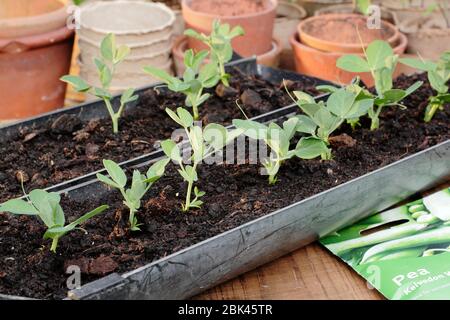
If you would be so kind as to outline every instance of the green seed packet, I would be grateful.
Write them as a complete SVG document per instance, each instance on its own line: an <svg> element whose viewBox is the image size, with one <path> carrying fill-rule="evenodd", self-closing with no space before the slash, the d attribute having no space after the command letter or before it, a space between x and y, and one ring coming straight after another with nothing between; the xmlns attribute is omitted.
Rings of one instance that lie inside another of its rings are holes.
<svg viewBox="0 0 450 320"><path fill-rule="evenodd" d="M373 215L350 226L322 238L320 242L332 252L348 264L388 299L401 300L450 299L450 187L441 191L394 209Z"/></svg>

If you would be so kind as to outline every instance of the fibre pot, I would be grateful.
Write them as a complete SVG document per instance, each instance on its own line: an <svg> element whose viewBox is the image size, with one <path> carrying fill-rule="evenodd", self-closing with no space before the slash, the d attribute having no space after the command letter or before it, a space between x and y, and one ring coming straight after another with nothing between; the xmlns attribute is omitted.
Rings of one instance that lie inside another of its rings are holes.
<svg viewBox="0 0 450 320"><path fill-rule="evenodd" d="M357 14L325 14L308 18L300 22L297 28L301 42L310 47L327 52L348 53L362 53L363 49L361 44L360 37L361 37L364 47L367 47L369 43L377 39L386 40L392 47L397 43L400 36L398 29L390 23L383 21L381 29L369 29L367 26L367 19L363 15Z"/></svg>
<svg viewBox="0 0 450 320"><path fill-rule="evenodd" d="M0 27L0 92L2 92L2 98L0 102L0 120L10 120L28 117L55 109L63 106L66 86L58 79L63 75L69 72L73 43L74 30L69 30L65 25L67 17L63 4L55 0L27 0L29 7L25 5L24 1L10 0L3 0L0 5L1 10ZM13 14L18 18L12 18Z"/></svg>
<svg viewBox="0 0 450 320"><path fill-rule="evenodd" d="M184 61L184 54L187 49L188 51L188 37L182 36L175 40L174 45L172 50L172 54L174 61L175 71L178 76L182 76L185 70ZM272 49L266 53L261 55L257 56L257 63L263 65L270 67L276 67L279 65L281 52L282 49L280 40L273 38ZM205 63L210 62L206 58Z"/></svg>
<svg viewBox="0 0 450 320"><path fill-rule="evenodd" d="M407 52L413 54L419 54L426 59L437 60L443 52L450 50L450 29L442 15L435 14L431 16L422 16L415 18L407 18L398 24L399 28L408 38L408 45Z"/></svg>
<svg viewBox="0 0 450 320"><path fill-rule="evenodd" d="M222 23L229 23L232 27L240 25L245 31L245 35L234 39L233 42L233 49L240 55L244 57L263 54L271 50L272 46L272 37L276 13L277 0L263 0L259 6L254 0L230 0L226 1L218 0L182 0L182 12L186 24L186 28L190 28L202 33L209 34L214 20L220 19ZM201 50L206 48L204 44L194 38L189 38L188 43L189 47L197 51Z"/></svg>
<svg viewBox="0 0 450 320"><path fill-rule="evenodd" d="M386 10L393 13L398 21L400 22L406 19L419 18L424 16L428 8L435 4L437 0L401 0L381 0L381 7ZM447 0L438 0L441 1L449 1Z"/></svg>
<svg viewBox="0 0 450 320"><path fill-rule="evenodd" d="M306 9L308 16L312 16L314 15L316 11L326 8L333 5L341 4L345 4L352 3L353 0L297 0L297 3Z"/></svg>
<svg viewBox="0 0 450 320"><path fill-rule="evenodd" d="M277 8L277 16L275 21L274 32L274 37L280 40L282 46L282 50L280 58L280 67L284 69L291 70L295 69L294 63L293 52L289 40L290 36L294 33L297 27L301 20L305 18L307 14L304 8L297 4L291 2L285 1L279 1Z"/></svg>
<svg viewBox="0 0 450 320"><path fill-rule="evenodd" d="M103 38L109 33L115 33L117 45L128 45L132 51L116 69L116 73L113 81L116 88L124 88L133 84L138 87L155 82L143 71L142 66L152 66L158 68L170 69L171 60L170 56L175 14L165 4L139 1L122 1L105 1L89 3L81 7L80 20L81 27L77 32L79 39L80 57L79 61L83 62L80 66L80 74L89 75L90 80L96 79L96 66L93 61L100 53L100 45Z"/></svg>
<svg viewBox="0 0 450 320"><path fill-rule="evenodd" d="M326 52L307 46L300 42L297 33L291 37L291 44L295 53L295 59L296 71L303 74L320 78L338 83L345 84L349 83L355 76L359 75L365 84L373 87L374 83L370 74L366 73L357 74L342 70L336 67L336 61L345 54L334 52ZM400 55L405 52L407 45L407 39L405 35L400 34L400 42L394 47L394 52ZM400 69L395 72L394 77L399 75Z"/></svg>

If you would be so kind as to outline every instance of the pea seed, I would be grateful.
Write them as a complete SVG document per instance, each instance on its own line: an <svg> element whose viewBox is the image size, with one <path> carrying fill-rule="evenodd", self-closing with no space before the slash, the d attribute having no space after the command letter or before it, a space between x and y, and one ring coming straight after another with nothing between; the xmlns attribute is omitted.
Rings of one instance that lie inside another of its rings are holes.
<svg viewBox="0 0 450 320"><path fill-rule="evenodd" d="M421 224L431 224L440 221L440 220L433 215L431 214L425 214L427 215L423 215L417 218L417 222Z"/></svg>
<svg viewBox="0 0 450 320"><path fill-rule="evenodd" d="M413 205L408 208L408 210L411 214L415 214L414 213L426 210L426 209L423 205L419 204L417 205Z"/></svg>
<svg viewBox="0 0 450 320"><path fill-rule="evenodd" d="M417 219L422 216L427 215L429 215L429 213L425 211L420 211L413 213L412 216L413 219Z"/></svg>

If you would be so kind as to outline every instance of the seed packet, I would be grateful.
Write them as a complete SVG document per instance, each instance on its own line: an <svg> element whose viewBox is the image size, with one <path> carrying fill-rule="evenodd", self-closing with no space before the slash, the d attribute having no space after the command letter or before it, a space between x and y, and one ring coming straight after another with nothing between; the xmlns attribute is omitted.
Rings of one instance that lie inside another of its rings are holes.
<svg viewBox="0 0 450 320"><path fill-rule="evenodd" d="M348 264L386 297L393 300L409 300L450 299L450 187L441 191L394 209L373 215L360 221L353 225L322 238L321 243Z"/></svg>

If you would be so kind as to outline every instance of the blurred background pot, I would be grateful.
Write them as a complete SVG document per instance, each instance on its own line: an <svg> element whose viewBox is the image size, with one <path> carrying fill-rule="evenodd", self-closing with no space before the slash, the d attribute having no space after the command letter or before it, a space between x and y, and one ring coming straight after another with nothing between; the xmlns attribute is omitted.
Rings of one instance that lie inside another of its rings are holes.
<svg viewBox="0 0 450 320"><path fill-rule="evenodd" d="M188 37L184 36L180 36L175 42L172 51L176 73L178 76L182 76L185 70L184 61L184 55L185 51L189 49L188 44ZM280 57L282 49L280 40L273 38L272 45L272 49L264 54L257 56L257 63L260 64L271 67L278 67L280 62ZM205 63L209 63L209 59L205 59Z"/></svg>
<svg viewBox="0 0 450 320"><path fill-rule="evenodd" d="M361 14L355 6L356 5L350 4L342 4L338 5L333 5L325 7L316 11L314 15L333 14ZM381 9L381 17L383 20L395 25L396 22L394 18L394 14L391 12L382 8Z"/></svg>
<svg viewBox="0 0 450 320"><path fill-rule="evenodd" d="M314 15L316 11L335 5L340 4L351 4L353 0L297 0L297 3L303 7L307 12L309 16L310 16Z"/></svg>
<svg viewBox="0 0 450 320"><path fill-rule="evenodd" d="M233 40L233 49L240 55L246 57L263 54L271 50L273 44L272 37L276 13L277 0L264 0L260 3L253 0L182 0L182 12L186 24L186 28L191 28L199 32L210 34L213 20L220 19L222 23L228 23L233 27L239 25L245 30L245 36L238 37ZM197 51L205 49L205 45L196 39L188 38L188 47Z"/></svg>
<svg viewBox="0 0 450 320"><path fill-rule="evenodd" d="M428 8L436 3L436 1L449 1L447 0L383 0L380 1L382 8L394 14L398 20L400 22L406 19L417 18L424 16L424 14L427 9Z"/></svg>
<svg viewBox="0 0 450 320"><path fill-rule="evenodd" d="M1 0L0 5L0 90L2 97L0 101L0 120L12 120L28 117L53 110L63 106L66 86L58 79L69 71L73 44L74 32L66 27L66 21L68 16L64 3L57 0Z"/></svg>
<svg viewBox="0 0 450 320"><path fill-rule="evenodd" d="M157 82L142 71L143 66L148 65L159 68L170 69L171 60L170 55L175 15L165 4L139 1L118 1L103 1L91 3L81 6L80 19L81 28L77 32L79 40L80 60L80 75L94 85L100 85L99 80L93 76L97 72L93 59L99 56L101 40L109 33L115 33L117 45L127 44L131 49L130 55L117 67L112 86L116 88L126 88L130 86L138 87Z"/></svg>
<svg viewBox="0 0 450 320"><path fill-rule="evenodd" d="M325 14L307 18L298 24L298 31L301 42L306 46L328 52L353 53L362 53L363 49L360 41L362 40L365 47L373 41L378 39L387 41L393 47L399 40L400 34L397 28L390 23L383 20L381 29L369 29L367 26L367 19L363 15L357 14Z"/></svg>
<svg viewBox="0 0 450 320"><path fill-rule="evenodd" d="M279 1L276 12L277 14L274 27L274 37L280 40L282 48L282 51L280 57L280 68L290 70L295 70L294 60L294 56L289 39L295 31L300 21L307 16L306 10L299 5L288 1Z"/></svg>
<svg viewBox="0 0 450 320"><path fill-rule="evenodd" d="M299 41L298 33L291 37L291 44L295 53L295 59L296 71L303 74L316 77L337 83L348 84L356 75L360 75L365 84L372 87L374 84L371 75L367 73L356 74L356 73L347 72L336 67L336 61L345 53L331 52L326 52L307 46ZM395 53L400 55L405 52L407 45L407 39L405 35L400 34L399 41L393 49ZM398 67L393 77L397 76L403 71Z"/></svg>

